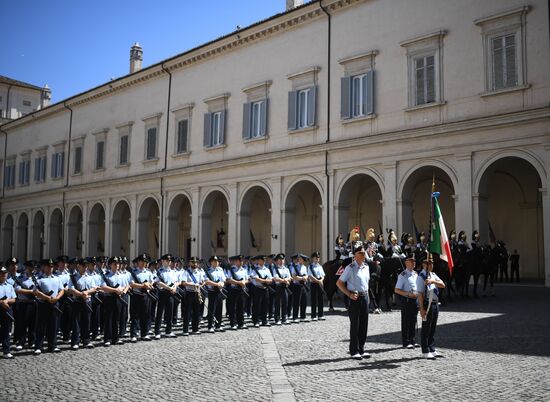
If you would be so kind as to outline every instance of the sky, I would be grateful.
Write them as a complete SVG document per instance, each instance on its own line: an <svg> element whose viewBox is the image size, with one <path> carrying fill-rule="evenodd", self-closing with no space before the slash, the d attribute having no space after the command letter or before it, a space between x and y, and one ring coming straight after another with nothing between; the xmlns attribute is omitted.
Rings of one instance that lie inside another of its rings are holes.
<svg viewBox="0 0 550 402"><path fill-rule="evenodd" d="M3 38L0 47L0 74L42 87L46 84L52 89L52 102L57 102L96 86L129 73L129 51L134 42L139 42L143 49L143 68L236 30L237 25L244 27L285 10L286 0L157 0L153 1L135 0L0 0L0 24Z"/></svg>

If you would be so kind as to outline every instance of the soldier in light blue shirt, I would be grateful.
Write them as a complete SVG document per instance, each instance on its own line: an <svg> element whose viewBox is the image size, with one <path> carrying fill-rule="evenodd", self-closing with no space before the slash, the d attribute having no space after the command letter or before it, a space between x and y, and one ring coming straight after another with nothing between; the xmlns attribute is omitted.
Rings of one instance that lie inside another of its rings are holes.
<svg viewBox="0 0 550 402"><path fill-rule="evenodd" d="M314 252L311 256L311 263L308 268L308 277L311 285L311 315L312 321L325 320L324 313L324 298L323 300L324 293L323 282L325 275L323 267L319 264L320 254L319 252Z"/></svg>
<svg viewBox="0 0 550 402"><path fill-rule="evenodd" d="M131 271L133 281L130 286L133 290L133 294L130 301L130 326L131 342L137 342L137 332L139 327L141 340L150 341L151 339L148 334L151 322L151 302L156 296L152 294L154 281L153 274L146 267L148 260L147 254L140 254L134 261L137 266Z"/></svg>
<svg viewBox="0 0 550 402"><path fill-rule="evenodd" d="M293 279L292 291L293 309L293 322L298 324L299 319L304 322L308 322L310 320L306 318L307 300L307 293L309 293L308 273L308 269L306 265L308 258L305 254L297 254L296 263L289 268Z"/></svg>
<svg viewBox="0 0 550 402"><path fill-rule="evenodd" d="M368 291L369 287L370 274L368 265L365 263L366 253L365 247L361 241L356 241L351 243L354 260L345 269L343 273L337 281L337 286L342 293L350 299L349 304L348 312L350 320L350 340L349 351L352 358L359 360L363 358L369 358L370 354L365 351L364 347L366 340L368 327L369 297Z"/></svg>
<svg viewBox="0 0 550 402"><path fill-rule="evenodd" d="M227 307L229 314L230 326L232 330L245 328L244 319L244 305L247 292L248 274L247 269L242 266L243 255L236 255L229 258L231 264L232 264L228 271L229 294L227 303Z"/></svg>
<svg viewBox="0 0 550 402"><path fill-rule="evenodd" d="M31 277L34 271L35 265L35 261L28 261L23 264L24 268L24 272L20 276L11 278L14 280L17 297L15 308L17 312L13 340L16 346L16 350L20 352L26 344L30 347L34 344L35 336L36 310L36 300L33 294L34 284Z"/></svg>
<svg viewBox="0 0 550 402"><path fill-rule="evenodd" d="M288 296L290 292L290 284L292 280L290 270L284 265L285 255L281 253L275 256L274 280L276 292L274 313L276 325L290 324L287 318L288 306Z"/></svg>
<svg viewBox="0 0 550 402"><path fill-rule="evenodd" d="M179 285L178 279L179 281L178 273L172 268L173 258L171 254L166 254L161 257L162 266L157 273L157 281L156 283L160 290L159 295L159 299L157 307L157 313L155 321L155 339L160 339L161 337L160 332L163 319L165 324L166 337L175 337L175 334L172 332L173 318L174 298L177 293L177 289Z"/></svg>
<svg viewBox="0 0 550 402"><path fill-rule="evenodd" d="M199 259L193 256L188 262L189 266L181 275L181 283L186 289L184 301L183 334L185 336L189 336L189 323L191 320L192 326L192 334L200 334L199 327L201 312L201 305L203 304L202 287L205 281L205 276L203 271L198 267Z"/></svg>
<svg viewBox="0 0 550 402"><path fill-rule="evenodd" d="M406 269L399 274L394 292L400 296L401 308L401 326L403 347L410 349L414 349L415 345L415 329L418 311L417 302L417 274L415 270L415 257L413 253L406 256L405 265Z"/></svg>
<svg viewBox="0 0 550 402"><path fill-rule="evenodd" d="M7 359L13 358L13 356L10 352L10 335L11 325L13 321L13 315L12 306L16 301L16 294L13 286L7 283L8 270L3 265L0 269L0 340L2 344L3 357Z"/></svg>
<svg viewBox="0 0 550 402"><path fill-rule="evenodd" d="M226 278L222 268L218 265L220 261L218 257L214 255L209 258L210 267L205 271L206 279L205 283L208 291L208 332L213 332L216 330L223 331L222 318L223 299L225 296L224 289ZM216 329L214 331L214 321L216 321L215 326Z"/></svg>
<svg viewBox="0 0 550 402"><path fill-rule="evenodd" d="M254 298L252 306L252 319L254 327L259 327L261 322L262 326L270 326L267 318L269 298L269 287L272 283L272 276L271 272L264 264L265 260L265 256L259 255L254 257L256 263L252 268L250 276L252 283L254 286Z"/></svg>

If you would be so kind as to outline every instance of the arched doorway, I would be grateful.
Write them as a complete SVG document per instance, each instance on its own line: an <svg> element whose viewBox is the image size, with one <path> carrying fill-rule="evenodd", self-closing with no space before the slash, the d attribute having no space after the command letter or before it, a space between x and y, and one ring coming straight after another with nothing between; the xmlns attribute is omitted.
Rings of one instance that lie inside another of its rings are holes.
<svg viewBox="0 0 550 402"><path fill-rule="evenodd" d="M156 200L150 197L143 202L139 211L138 224L138 253L147 253L154 258L159 256L160 239L159 222L159 208Z"/></svg>
<svg viewBox="0 0 550 402"><path fill-rule="evenodd" d="M111 253L115 255L130 256L131 244L131 215L130 208L127 202L121 199L116 205L114 209L111 224L112 235L111 236Z"/></svg>
<svg viewBox="0 0 550 402"><path fill-rule="evenodd" d="M401 198L401 226L402 232L397 235L406 232L415 236L414 224L416 224L417 230L429 233L430 229L431 202L432 182L435 177L435 189L440 193L439 204L447 230L449 231L455 228L455 215L454 186L452 181L448 174L439 167L431 166L425 166L414 170L407 179L402 189ZM457 228L457 233L461 228Z"/></svg>
<svg viewBox="0 0 550 402"><path fill-rule="evenodd" d="M17 247L16 254L17 258L23 260L27 260L28 241L29 225L29 221L28 217L26 213L22 213L19 217L17 228L17 244L16 242Z"/></svg>
<svg viewBox="0 0 550 402"><path fill-rule="evenodd" d="M191 204L187 196L180 194L173 199L170 206L167 219L168 229L168 251L183 258L188 259L191 257L191 244L192 240L191 235Z"/></svg>
<svg viewBox="0 0 550 402"><path fill-rule="evenodd" d="M42 211L37 211L34 217L32 228L32 243L31 247L32 249L31 254L31 258L36 260L40 260L46 257L44 256L45 234L45 220L44 215Z"/></svg>
<svg viewBox="0 0 550 402"><path fill-rule="evenodd" d="M52 213L50 217L49 230L49 258L55 258L63 254L63 215L60 209L56 208Z"/></svg>
<svg viewBox="0 0 550 402"><path fill-rule="evenodd" d="M321 251L322 245L322 198L318 188L311 181L303 180L294 184L286 196L284 211L285 218L285 234L284 245L286 254L291 254L299 252L308 255L315 251Z"/></svg>
<svg viewBox="0 0 550 402"><path fill-rule="evenodd" d="M88 254L91 256L103 256L105 253L105 211L101 203L97 203L91 208L88 224Z"/></svg>
<svg viewBox="0 0 550 402"><path fill-rule="evenodd" d="M14 221L12 215L7 215L4 221L4 224L2 230L2 236L3 240L2 249L3 258L4 260L8 258L13 256L14 236Z"/></svg>
<svg viewBox="0 0 550 402"><path fill-rule="evenodd" d="M356 174L346 180L340 192L338 199L338 232L345 240L352 228L359 226L361 233L361 238L365 240L367 228L374 228L377 233L384 224L382 221L382 192L377 182L370 176L366 174Z"/></svg>
<svg viewBox="0 0 550 402"><path fill-rule="evenodd" d="M68 228L67 226L68 234L68 255L72 257L82 257L83 255L82 247L83 243L83 216L81 208L78 206L74 206L71 210L68 221Z"/></svg>
<svg viewBox="0 0 550 402"><path fill-rule="evenodd" d="M207 258L213 254L223 256L227 256L227 250L228 240L227 236L228 230L228 202L225 195L220 191L212 191L203 202L201 218L201 258Z"/></svg>
<svg viewBox="0 0 550 402"><path fill-rule="evenodd" d="M479 229L483 241L491 242L489 227L489 222L497 240L503 240L510 254L516 248L520 256L520 275L524 278L543 280L545 275L544 264L544 248L542 198L539 189L541 185L541 179L536 169L527 161L518 157L504 157L494 162L483 171L478 187Z"/></svg>
<svg viewBox="0 0 550 402"><path fill-rule="evenodd" d="M271 254L271 202L270 197L267 191L263 187L255 186L247 190L242 200L239 216L240 222L240 251L246 255L265 254ZM278 252L278 250L273 250L273 252Z"/></svg>

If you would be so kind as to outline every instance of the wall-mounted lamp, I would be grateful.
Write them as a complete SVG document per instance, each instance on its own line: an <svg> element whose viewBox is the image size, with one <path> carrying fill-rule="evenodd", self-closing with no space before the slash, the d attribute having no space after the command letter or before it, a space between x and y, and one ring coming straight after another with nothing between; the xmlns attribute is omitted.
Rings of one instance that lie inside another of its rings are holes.
<svg viewBox="0 0 550 402"><path fill-rule="evenodd" d="M271 238L273 239L277 239L278 237L278 235L276 234L271 234Z"/></svg>

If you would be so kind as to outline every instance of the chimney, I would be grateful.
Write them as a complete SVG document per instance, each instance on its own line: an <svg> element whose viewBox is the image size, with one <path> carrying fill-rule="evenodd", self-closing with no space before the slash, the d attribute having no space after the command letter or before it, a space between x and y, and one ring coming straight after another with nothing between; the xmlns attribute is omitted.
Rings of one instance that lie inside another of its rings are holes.
<svg viewBox="0 0 550 402"><path fill-rule="evenodd" d="M130 53L130 73L133 73L138 71L142 69L143 52L142 48L137 41L131 48Z"/></svg>
<svg viewBox="0 0 550 402"><path fill-rule="evenodd" d="M288 11L304 4L304 0L286 0L286 10Z"/></svg>
<svg viewBox="0 0 550 402"><path fill-rule="evenodd" d="M41 96L41 107L39 108L44 108L50 105L51 97L51 90L48 85L46 83L42 89Z"/></svg>

